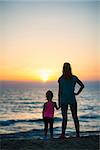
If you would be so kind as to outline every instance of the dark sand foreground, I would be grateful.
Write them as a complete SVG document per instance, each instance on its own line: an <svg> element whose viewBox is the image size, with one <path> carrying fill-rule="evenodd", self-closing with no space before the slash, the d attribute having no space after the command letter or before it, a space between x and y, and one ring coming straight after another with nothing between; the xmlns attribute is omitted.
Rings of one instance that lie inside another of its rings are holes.
<svg viewBox="0 0 100 150"><path fill-rule="evenodd" d="M79 138L73 137L68 138L64 140L60 139L56 139L50 140L45 141L40 139L11 139L11 138L9 139L5 138L7 139L2 139L1 142L1 150L99 150L100 146L99 148L99 135L91 135L89 136L84 136Z"/></svg>

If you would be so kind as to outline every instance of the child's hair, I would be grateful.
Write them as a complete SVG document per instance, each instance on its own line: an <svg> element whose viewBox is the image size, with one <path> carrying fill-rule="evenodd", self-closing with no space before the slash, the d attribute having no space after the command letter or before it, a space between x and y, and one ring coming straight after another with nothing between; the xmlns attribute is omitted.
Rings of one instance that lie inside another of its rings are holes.
<svg viewBox="0 0 100 150"><path fill-rule="evenodd" d="M53 92L49 90L46 92L47 101L48 100L52 100L53 96Z"/></svg>

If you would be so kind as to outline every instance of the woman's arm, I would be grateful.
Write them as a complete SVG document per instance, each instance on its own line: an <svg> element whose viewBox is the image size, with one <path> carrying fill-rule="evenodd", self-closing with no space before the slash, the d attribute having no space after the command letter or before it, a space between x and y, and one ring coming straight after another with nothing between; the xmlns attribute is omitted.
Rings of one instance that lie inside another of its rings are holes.
<svg viewBox="0 0 100 150"><path fill-rule="evenodd" d="M59 82L58 94L58 105L60 109L61 105L61 101L60 99L61 95L60 97L61 93L61 89L60 84Z"/></svg>
<svg viewBox="0 0 100 150"><path fill-rule="evenodd" d="M58 110L60 108L58 107L56 102L54 102L54 107Z"/></svg>
<svg viewBox="0 0 100 150"><path fill-rule="evenodd" d="M79 95L83 89L84 87L84 83L83 85L82 81L80 81L77 77L77 82L80 86L80 87L77 93L75 93L75 95Z"/></svg>

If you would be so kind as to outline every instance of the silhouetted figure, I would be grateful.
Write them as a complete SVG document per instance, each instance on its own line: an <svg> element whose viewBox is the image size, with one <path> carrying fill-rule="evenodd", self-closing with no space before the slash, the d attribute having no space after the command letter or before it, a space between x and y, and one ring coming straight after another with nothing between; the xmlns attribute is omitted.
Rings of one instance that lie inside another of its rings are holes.
<svg viewBox="0 0 100 150"><path fill-rule="evenodd" d="M48 125L50 125L50 137L53 138L53 129L54 115L54 108L58 109L56 102L54 102L52 101L53 95L52 91L48 90L46 93L46 97L48 101L49 102L44 103L43 111L43 115L44 127L44 133L45 137L43 138L47 139Z"/></svg>
<svg viewBox="0 0 100 150"><path fill-rule="evenodd" d="M64 63L63 67L63 71L62 75L59 79L58 81L59 85L58 98L59 107L61 107L62 117L63 117L62 126L62 131L61 138L66 138L65 136L65 132L67 124L67 114L68 106L69 104L70 108L74 122L76 131L76 135L77 137L81 136L79 134L79 122L77 114L77 104L76 100L75 95L77 95L81 92L84 87L83 83L74 75L72 74L71 67L69 63ZM74 92L74 89L77 82L80 86L80 87L77 93Z"/></svg>

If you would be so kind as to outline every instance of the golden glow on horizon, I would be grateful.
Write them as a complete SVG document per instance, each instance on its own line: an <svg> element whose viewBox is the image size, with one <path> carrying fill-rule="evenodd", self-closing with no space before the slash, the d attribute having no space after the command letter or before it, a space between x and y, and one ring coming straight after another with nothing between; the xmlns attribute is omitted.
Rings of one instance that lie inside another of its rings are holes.
<svg viewBox="0 0 100 150"><path fill-rule="evenodd" d="M42 82L57 81L60 76L61 76L62 72L62 66L58 67L58 69L54 68L52 69L48 67L44 68L40 68L40 67L36 69L30 68L30 70L26 69L27 70L21 69L23 70L16 70L16 68L14 69L9 69L0 71L0 80L8 80L25 81ZM72 65L72 70L73 74L79 77L79 79L84 80L100 80L99 71L99 70L94 67L87 70L87 68L83 69L84 68L79 68L73 64ZM87 73L88 71L88 75ZM98 75L97 73L98 71ZM93 69L94 68L96 69Z"/></svg>
<svg viewBox="0 0 100 150"><path fill-rule="evenodd" d="M1 32L0 57L0 80L6 80L27 81L42 82L57 81L60 76L61 76L62 72L62 67L64 62L69 62L71 65L73 74L77 75L81 80L100 80L100 63L99 59L100 53L99 55L100 44L97 44L97 37L96 30L100 24L99 18L97 23L95 18L98 16L96 12L96 5L93 3L89 4L85 3L70 3L55 3L40 2L36 3L28 3L22 2L21 4L12 2L11 3L5 2L5 4L1 2L0 13L4 15L3 23L1 20L1 29L0 34Z"/></svg>
<svg viewBox="0 0 100 150"><path fill-rule="evenodd" d="M47 69L40 69L38 75L39 73L39 78L44 82L48 81L49 79L50 81L50 77L52 73L52 71Z"/></svg>

